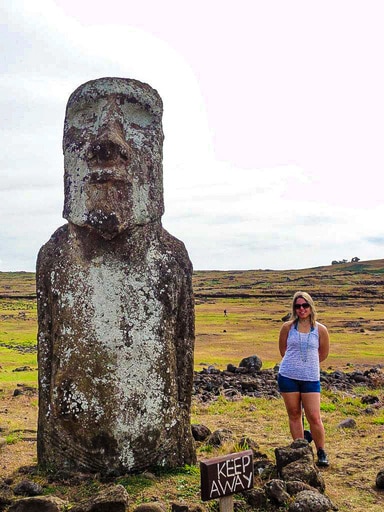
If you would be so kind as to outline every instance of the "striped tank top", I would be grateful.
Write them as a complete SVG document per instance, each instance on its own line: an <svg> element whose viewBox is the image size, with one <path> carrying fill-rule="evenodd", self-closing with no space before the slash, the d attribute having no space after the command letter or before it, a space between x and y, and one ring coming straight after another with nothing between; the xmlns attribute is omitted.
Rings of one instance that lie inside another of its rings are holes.
<svg viewBox="0 0 384 512"><path fill-rule="evenodd" d="M295 321L292 325L289 331L287 341L287 349L280 365L279 372L282 376L297 380L312 381L318 381L320 377L319 348L319 339L318 324L308 333L300 333L297 328L297 324Z"/></svg>

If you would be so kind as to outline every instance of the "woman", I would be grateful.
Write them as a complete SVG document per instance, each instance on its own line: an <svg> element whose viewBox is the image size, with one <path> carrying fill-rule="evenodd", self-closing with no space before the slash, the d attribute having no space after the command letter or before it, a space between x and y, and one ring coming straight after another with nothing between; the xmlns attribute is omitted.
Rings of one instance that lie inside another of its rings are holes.
<svg viewBox="0 0 384 512"><path fill-rule="evenodd" d="M284 400L289 419L290 431L293 439L304 438L304 429L302 419L302 406L309 424L312 437L316 446L319 466L328 466L329 464L325 450L325 433L320 414L320 363L327 358L329 351L329 335L326 327L316 321L317 314L312 298L307 292L295 292L292 303L292 320L285 322L281 329L279 339L279 347L280 353L283 358L280 365L278 379L279 390Z"/></svg>

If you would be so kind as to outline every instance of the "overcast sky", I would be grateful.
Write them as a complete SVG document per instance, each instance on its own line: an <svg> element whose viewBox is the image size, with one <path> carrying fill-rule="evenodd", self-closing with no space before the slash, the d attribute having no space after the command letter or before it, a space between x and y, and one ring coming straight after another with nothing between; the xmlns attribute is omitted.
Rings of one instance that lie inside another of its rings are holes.
<svg viewBox="0 0 384 512"><path fill-rule="evenodd" d="M37 252L63 221L63 161L61 145L65 106L70 93L85 81L105 76L131 77L146 82L159 91L164 103L164 180L166 213L163 218L164 227L185 243L195 269L288 269L313 267L356 256L364 260L384 258L383 138L384 112L383 32L384 4L382 0L157 0L11 0L0 0L1 49L0 115L0 271L19 270L34 271Z"/></svg>

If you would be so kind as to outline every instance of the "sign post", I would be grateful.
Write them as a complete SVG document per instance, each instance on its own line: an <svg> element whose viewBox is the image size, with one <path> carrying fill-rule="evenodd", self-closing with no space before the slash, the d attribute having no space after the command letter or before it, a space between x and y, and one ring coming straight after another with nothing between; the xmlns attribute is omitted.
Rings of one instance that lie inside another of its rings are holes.
<svg viewBox="0 0 384 512"><path fill-rule="evenodd" d="M213 499L220 499L220 512L233 512L233 494L247 490L252 488L254 483L253 454L252 450L245 450L245 451L234 453L224 456L201 461L200 463L201 483L201 497L202 501L207 501Z"/></svg>

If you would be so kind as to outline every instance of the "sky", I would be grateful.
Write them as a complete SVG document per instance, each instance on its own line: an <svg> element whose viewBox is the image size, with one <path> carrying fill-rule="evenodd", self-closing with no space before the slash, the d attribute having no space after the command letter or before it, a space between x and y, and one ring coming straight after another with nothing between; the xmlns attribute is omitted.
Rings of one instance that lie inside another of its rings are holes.
<svg viewBox="0 0 384 512"><path fill-rule="evenodd" d="M384 258L383 140L384 110L384 72L382 67L384 46L384 2L380 0L166 0L109 0L105 2L85 0L0 0L0 39L2 54L0 61L0 133L2 144L0 155L0 271L34 271L38 250L65 221L62 216L64 194L63 179L62 132L66 103L73 90L88 80L108 76L135 78L156 88L164 102L164 181L165 213L162 226L185 243L195 270L302 269L331 264L332 260L353 259L369 260Z"/></svg>

